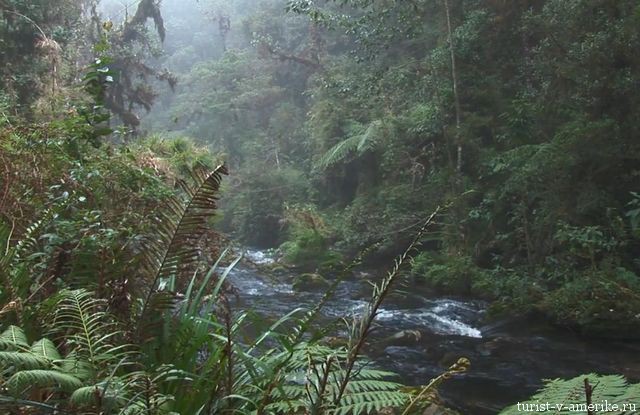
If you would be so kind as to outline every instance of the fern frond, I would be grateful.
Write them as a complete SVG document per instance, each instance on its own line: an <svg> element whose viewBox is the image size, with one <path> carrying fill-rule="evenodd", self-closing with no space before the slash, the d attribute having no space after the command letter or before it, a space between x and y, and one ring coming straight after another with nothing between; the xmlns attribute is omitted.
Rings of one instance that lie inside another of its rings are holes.
<svg viewBox="0 0 640 415"><path fill-rule="evenodd" d="M17 370L38 369L44 369L50 367L51 364L49 360L41 356L23 352L0 352L0 366L6 369L10 368L13 371Z"/></svg>
<svg viewBox="0 0 640 415"><path fill-rule="evenodd" d="M336 415L345 415L350 414L355 415L376 413L386 408L402 407L406 402L407 398L399 393L390 393L386 395L383 393L376 393L378 394L373 394L368 398L358 396L352 403L348 403L349 400L345 396L345 403L343 404L333 412Z"/></svg>
<svg viewBox="0 0 640 415"><path fill-rule="evenodd" d="M143 255L143 268L147 276L147 287L138 317L137 332L141 337L152 331L149 322L158 321L153 318L172 308L174 303L167 301L166 294L160 294L160 282L186 275L193 275L200 257L196 244L208 228L208 221L215 214L217 207L217 195L223 175L228 174L226 167L221 165L209 172L199 168L193 171L193 186L183 185L183 189L188 197L186 203L175 197L168 199L164 210L156 216L157 231L147 242ZM163 296L161 300L153 297Z"/></svg>
<svg viewBox="0 0 640 415"><path fill-rule="evenodd" d="M94 377L95 373L95 369L92 364L85 360L79 358L76 351L72 351L63 359L56 362L56 364L62 372L72 375L81 380L85 381Z"/></svg>
<svg viewBox="0 0 640 415"><path fill-rule="evenodd" d="M364 343L369 334L373 323L377 315L378 310L390 291L392 285L398 277L403 264L415 250L421 242L421 240L429 228L440 211L440 207L437 207L433 213L428 217L409 245L403 253L397 257L392 268L378 285L374 285L372 297L369 303L365 309L361 318L353 323L347 347L348 353L345 363L344 375L339 382L339 389L334 398L334 406L339 407L342 398L346 392L348 385L353 379L354 369Z"/></svg>
<svg viewBox="0 0 640 415"><path fill-rule="evenodd" d="M107 373L110 367L116 366L131 353L129 344L120 344L117 338L123 334L116 324L110 320L110 316L104 311L106 304L105 300L93 298L93 293L82 289L77 290L62 290L59 294L59 299L54 319L50 326L50 333L54 335L59 334L71 349L67 357L61 363L69 373L74 373L83 379L99 373Z"/></svg>
<svg viewBox="0 0 640 415"><path fill-rule="evenodd" d="M79 408L91 406L96 404L97 397L102 396L102 389L97 385L92 385L90 386L84 386L77 389L70 395L69 401L73 406Z"/></svg>
<svg viewBox="0 0 640 415"><path fill-rule="evenodd" d="M12 325L0 334L0 348L8 350L14 350L25 349L29 347L26 335L22 329L22 328Z"/></svg>
<svg viewBox="0 0 640 415"><path fill-rule="evenodd" d="M343 349L334 349L318 344L301 342L295 346L282 371L284 375L280 385L271 388L269 402L264 405L264 410L269 413L289 414L300 408L309 413L337 413L358 415L380 410L387 407L402 407L408 402L410 395L400 390L400 384L391 380L395 375L389 372L370 368L365 364L358 364L351 376L351 381L338 405L334 407L332 401L340 391L341 381L349 375L338 363L347 358L347 351Z"/></svg>
<svg viewBox="0 0 640 415"><path fill-rule="evenodd" d="M118 386L122 386L120 381L117 379L112 379L108 381L101 382L95 385L84 386L75 390L71 395L68 402L74 407L78 408L89 407L99 404L103 407L113 407L124 404L126 401L123 392Z"/></svg>
<svg viewBox="0 0 640 415"><path fill-rule="evenodd" d="M387 133L382 120L376 120L371 122L364 132L360 132L341 141L328 150L317 162L317 167L321 169L326 169L336 164L343 162L353 156L357 155L361 155L376 148L380 143Z"/></svg>
<svg viewBox="0 0 640 415"><path fill-rule="evenodd" d="M620 404L629 403L636 403L640 402L640 383L628 385L624 394L616 398L616 403ZM640 411L640 404L638 404L636 409Z"/></svg>
<svg viewBox="0 0 640 415"><path fill-rule="evenodd" d="M628 385L624 377L617 375L586 374L567 380L558 379L548 380L543 388L528 401L520 403L533 405L548 402L552 405L551 409L552 413L562 414L569 413L586 415L588 413L586 404L587 400L587 395L585 387L585 378L592 388L591 403L599 403L606 402L620 404L636 402L640 396L640 385ZM521 409L514 405L502 411L499 415L514 415L522 413ZM626 411L621 409L617 414L634 414L638 411Z"/></svg>
<svg viewBox="0 0 640 415"><path fill-rule="evenodd" d="M357 150L360 155L367 151L374 149L379 143L384 136L385 133L383 121L381 120L376 120L371 122L364 134L362 134L358 143Z"/></svg>
<svg viewBox="0 0 640 415"><path fill-rule="evenodd" d="M52 327L53 331L72 335L74 336L67 340L75 346L76 353L86 356L89 361L94 361L101 345L97 341L102 337L102 333L109 332L104 325L105 312L101 310L105 307L104 301L94 298L92 293L82 289L77 290L63 290L60 294L60 298Z"/></svg>
<svg viewBox="0 0 640 415"><path fill-rule="evenodd" d="M326 169L345 160L355 152L361 144L361 140L362 136L352 136L338 143L326 152L317 162L317 167L321 169Z"/></svg>
<svg viewBox="0 0 640 415"><path fill-rule="evenodd" d="M33 343L29 351L31 353L34 355L39 356L49 361L54 361L61 360L61 357L55 345L48 339L45 338Z"/></svg>
<svg viewBox="0 0 640 415"><path fill-rule="evenodd" d="M34 370L26 370L20 371L12 375L7 382L6 386L11 394L15 396L20 396L30 389L56 388L70 393L83 386L82 382L74 376L54 370L46 370L36 369Z"/></svg>

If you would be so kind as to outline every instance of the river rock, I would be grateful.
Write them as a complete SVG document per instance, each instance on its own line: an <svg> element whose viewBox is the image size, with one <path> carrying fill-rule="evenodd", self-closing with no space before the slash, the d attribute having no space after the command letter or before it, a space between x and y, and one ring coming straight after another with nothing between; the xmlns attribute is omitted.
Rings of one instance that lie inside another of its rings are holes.
<svg viewBox="0 0 640 415"><path fill-rule="evenodd" d="M459 413L443 406L439 405L435 403L431 403L422 413L422 415L455 415Z"/></svg>
<svg viewBox="0 0 640 415"><path fill-rule="evenodd" d="M330 283L323 277L319 274L315 273L304 273L294 278L292 285L292 288L296 291L312 291L326 289L330 286Z"/></svg>
<svg viewBox="0 0 640 415"><path fill-rule="evenodd" d="M422 333L417 330L403 330L398 332L391 336L385 338L380 341L378 345L381 349L391 346L412 346L416 344L420 341L422 337Z"/></svg>

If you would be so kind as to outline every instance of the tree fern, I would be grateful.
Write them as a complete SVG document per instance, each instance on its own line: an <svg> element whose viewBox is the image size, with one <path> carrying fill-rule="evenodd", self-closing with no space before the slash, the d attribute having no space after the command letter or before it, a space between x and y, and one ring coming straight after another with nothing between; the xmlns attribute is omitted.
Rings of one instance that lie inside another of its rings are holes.
<svg viewBox="0 0 640 415"><path fill-rule="evenodd" d="M542 404L550 403L550 408L544 412L552 414L563 414L568 413L588 415L597 412L605 412L613 414L637 414L640 410L640 384L629 385L621 375L609 375L587 374L567 380L557 379L549 380L541 390L527 401L519 403L521 407L516 404L502 411L501 415L513 415L522 413L523 405L531 405L531 408L535 408ZM593 406L590 410L587 405L587 395L592 405L601 405L605 402L618 407L614 410L606 409L595 411ZM623 408L625 404L636 404L636 408ZM587 393L587 384L592 389L591 393Z"/></svg>
<svg viewBox="0 0 640 415"><path fill-rule="evenodd" d="M317 167L321 169L326 169L345 160L350 156L355 153L361 142L361 136L352 136L336 144L321 157L317 163Z"/></svg>
<svg viewBox="0 0 640 415"><path fill-rule="evenodd" d="M317 163L317 167L321 169L326 169L347 159L352 156L362 155L368 151L375 149L376 147L386 135L387 131L384 127L384 122L381 120L374 120L364 131L351 136L335 145L322 156Z"/></svg>

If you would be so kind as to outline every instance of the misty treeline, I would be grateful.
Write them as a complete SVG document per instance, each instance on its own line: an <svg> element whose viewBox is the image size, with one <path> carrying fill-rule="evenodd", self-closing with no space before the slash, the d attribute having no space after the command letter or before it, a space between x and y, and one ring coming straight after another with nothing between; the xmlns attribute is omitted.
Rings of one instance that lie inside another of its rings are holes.
<svg viewBox="0 0 640 415"><path fill-rule="evenodd" d="M171 30L161 62L180 76L175 94L165 94L143 124L150 132L192 137L224 154L234 173L222 225L247 244L262 247L280 247L284 258L305 268L328 268L375 244L371 259L387 259L401 251L428 214L440 205L448 207L425 248L412 262L411 281L433 291L478 296L494 300L494 311L536 309L560 323L598 334L633 333L639 326L639 220L638 59L640 9L634 1L360 1L333 2L291 1L216 2L193 4L164 2ZM225 17L231 29L220 31L219 21Z"/></svg>
<svg viewBox="0 0 640 415"><path fill-rule="evenodd" d="M554 323L591 336L636 338L640 324L640 65L640 4L631 0L326 0L0 0L0 408L10 414L49 413L94 414L335 413L454 413L440 406L436 385L469 367L463 358L423 387L403 388L389 373L372 368L362 355L380 304L399 282L427 296L445 294L490 300L492 316L536 313ZM374 288L370 303L337 342L330 342L315 321L334 286L313 311L295 311L274 322L234 309L234 289L224 280L238 261L214 226L246 246L275 249L282 265L339 280L356 265L371 269L397 261ZM589 402L603 397L628 402L640 399L640 389L618 376L589 375L598 386L592 390L582 378L552 383L533 400Z"/></svg>

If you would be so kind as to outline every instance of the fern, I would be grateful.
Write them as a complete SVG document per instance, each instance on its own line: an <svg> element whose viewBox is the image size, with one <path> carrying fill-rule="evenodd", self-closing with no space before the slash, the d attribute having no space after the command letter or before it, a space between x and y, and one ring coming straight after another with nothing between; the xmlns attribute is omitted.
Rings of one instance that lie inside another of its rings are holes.
<svg viewBox="0 0 640 415"><path fill-rule="evenodd" d="M3 370L8 370L12 372L18 370L26 370L46 368L49 367L50 363L47 359L40 356L29 353L21 352L0 352L0 363L2 363Z"/></svg>
<svg viewBox="0 0 640 415"><path fill-rule="evenodd" d="M321 169L326 169L345 160L355 152L359 146L361 141L361 136L352 136L338 143L330 149L321 157L317 163L317 167Z"/></svg>
<svg viewBox="0 0 640 415"><path fill-rule="evenodd" d="M5 331L0 334L0 349L14 350L25 349L29 347L26 335L23 330L19 327L11 325Z"/></svg>
<svg viewBox="0 0 640 415"><path fill-rule="evenodd" d="M55 346L52 342L46 339L42 339L29 346L26 335L21 328L14 326L9 326L0 336L0 346L8 351L0 351L0 361L2 367L11 372L17 370L40 369L47 369L52 366L52 362L61 358L59 353Z"/></svg>
<svg viewBox="0 0 640 415"><path fill-rule="evenodd" d="M354 155L359 156L376 148L384 137L387 135L387 131L382 120L377 120L370 123L364 132L353 135L335 145L324 154L317 163L317 167L321 169L326 169L345 160Z"/></svg>
<svg viewBox="0 0 640 415"><path fill-rule="evenodd" d="M97 370L103 369L123 358L126 353L126 346L113 346L112 338L119 336L121 332L109 320L109 316L103 310L106 306L105 301L94 298L92 293L85 290L64 290L59 293L60 299L57 304L57 310L51 326L51 334L63 334L65 340L75 353L76 358L89 362Z"/></svg>
<svg viewBox="0 0 640 415"><path fill-rule="evenodd" d="M358 320L354 321L350 328L350 334L347 347L348 352L344 361L345 372L343 377L339 381L339 388L333 399L334 406L339 407L343 396L347 391L348 384L353 380L352 377L358 359L362 348L371 331L374 320L382 303L390 292L392 285L399 276L401 268L404 263L415 251L420 244L422 238L430 227L440 211L440 207L437 207L435 211L429 216L404 252L396 258L393 267L382 280L379 284L374 285L371 299L364 311L362 317Z"/></svg>
<svg viewBox="0 0 640 415"><path fill-rule="evenodd" d="M13 326L4 331L0 337L5 345L8 345L10 349L18 349L22 351L0 351L0 367L2 367L2 378L7 379L0 387L4 388L14 397L24 396L30 391L34 390L53 389L57 391L72 392L83 385L82 381L77 377L67 372L58 364L63 360L57 348L49 339L42 339L35 342L29 347L23 330Z"/></svg>
<svg viewBox="0 0 640 415"><path fill-rule="evenodd" d="M208 228L208 220L214 216L217 208L216 203L222 175L227 174L227 169L223 164L212 171L206 171L200 168L195 169L192 173L194 185L180 184L188 198L185 202L176 197L172 197L167 200L163 211L159 212L156 218L158 231L148 239L142 257L142 267L146 275L145 282L147 286L142 289L146 292L142 301L136 327L137 335L142 338L152 335L160 322L162 314L173 307L175 303L173 296L165 290L161 289L161 283L174 279L181 285L181 275L192 276L196 272L200 257L197 243Z"/></svg>
<svg viewBox="0 0 640 415"><path fill-rule="evenodd" d="M41 357L49 361L57 361L62 359L62 358L54 344L48 339L44 338L37 341L38 342L33 343L29 351L33 354Z"/></svg>
<svg viewBox="0 0 640 415"><path fill-rule="evenodd" d="M618 405L618 411L606 411L612 414L638 414L638 408L628 409L623 409L623 405L637 403L640 399L640 384L629 385L623 376L617 375L586 374L568 380L556 379L547 381L544 387L528 401L519 404L532 405L550 403L551 407L547 412L553 414L562 414L569 413L585 415L596 412L587 408L587 395L585 378L592 389L590 400L591 404L601 404L605 402L614 405ZM502 411L500 415L513 415L522 413L517 404Z"/></svg>
<svg viewBox="0 0 640 415"><path fill-rule="evenodd" d="M83 386L82 382L74 376L55 370L49 370L36 369L32 370L26 370L20 371L11 376L7 382L6 387L12 395L17 396L24 394L28 389L42 389L55 387L57 389L67 392L71 392Z"/></svg>
<svg viewBox="0 0 640 415"><path fill-rule="evenodd" d="M338 407L332 407L334 398L339 392L340 385L339 381L348 375L338 362L345 359L347 350L337 350L317 344L300 342L295 348L283 371L282 382L271 390L269 403L263 409L268 413L291 413L301 409L308 413L325 413L330 410L336 414L360 414L376 412L388 407L402 407L409 400L409 394L400 391L400 384L390 380L394 375L388 372L369 368L364 362L358 365Z"/></svg>

